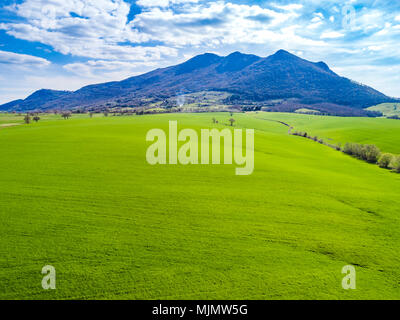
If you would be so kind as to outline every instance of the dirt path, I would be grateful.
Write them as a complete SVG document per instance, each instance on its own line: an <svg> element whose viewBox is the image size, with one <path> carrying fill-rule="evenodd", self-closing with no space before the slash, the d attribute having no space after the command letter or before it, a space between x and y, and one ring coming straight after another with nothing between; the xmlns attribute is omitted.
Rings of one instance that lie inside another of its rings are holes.
<svg viewBox="0 0 400 320"><path fill-rule="evenodd" d="M254 119L259 119L261 120L274 122L279 123L288 127L289 129L288 133L291 134L291 133L294 128L290 125L282 121L269 119L261 118L256 118Z"/></svg>
<svg viewBox="0 0 400 320"><path fill-rule="evenodd" d="M16 126L21 125L20 123L10 123L8 124L0 124L0 128L4 128Z"/></svg>

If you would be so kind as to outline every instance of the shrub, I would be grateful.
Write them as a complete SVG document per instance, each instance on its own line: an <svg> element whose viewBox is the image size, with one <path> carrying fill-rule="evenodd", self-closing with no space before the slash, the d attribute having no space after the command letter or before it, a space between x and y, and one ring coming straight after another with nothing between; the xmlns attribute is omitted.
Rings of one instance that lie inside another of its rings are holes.
<svg viewBox="0 0 400 320"><path fill-rule="evenodd" d="M400 156L397 156L393 158L392 164L391 164L395 172L400 173Z"/></svg>
<svg viewBox="0 0 400 320"><path fill-rule="evenodd" d="M361 147L361 158L366 161L372 163L377 163L381 154L381 153L378 147L374 145L365 145Z"/></svg>
<svg viewBox="0 0 400 320"><path fill-rule="evenodd" d="M68 119L71 115L71 113L69 112L64 112L60 115L65 119Z"/></svg>
<svg viewBox="0 0 400 320"><path fill-rule="evenodd" d="M380 157L381 153L378 147L374 145L364 145L356 143L346 143L344 147L343 148L343 152L363 160L367 161L371 163L377 163Z"/></svg>
<svg viewBox="0 0 400 320"><path fill-rule="evenodd" d="M31 120L31 118L28 113L24 118L24 122L27 124L29 124Z"/></svg>
<svg viewBox="0 0 400 320"><path fill-rule="evenodd" d="M379 159L378 163L379 167L388 169L393 160L393 155L386 153L384 155L383 153Z"/></svg>

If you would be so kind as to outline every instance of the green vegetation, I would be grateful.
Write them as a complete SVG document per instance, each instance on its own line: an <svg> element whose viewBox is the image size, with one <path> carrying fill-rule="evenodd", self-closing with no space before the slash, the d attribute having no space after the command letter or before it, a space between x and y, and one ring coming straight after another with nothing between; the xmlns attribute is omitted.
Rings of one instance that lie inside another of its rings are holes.
<svg viewBox="0 0 400 320"><path fill-rule="evenodd" d="M0 298L5 299L346 299L399 299L400 261L398 250L400 245L399 208L400 176L303 138L288 135L288 127L266 119L279 120L328 141L331 135L338 142L353 142L375 144L385 152L400 152L400 121L384 119L355 119L272 113L235 114L235 128L255 128L255 172L250 176L234 176L235 165L184 166L180 165L151 166L145 161L147 131L154 128L168 129L168 120L177 120L180 128L229 128L229 113L202 113L198 114L170 114L114 117L110 116L75 114L66 122L60 115L41 115L39 123L23 124L23 116L0 114L0 124L21 123L17 126L0 129L0 148L6 151L0 159L0 234ZM41 288L42 267L49 264L57 269L57 290L46 291ZM349 264L355 265L357 273L357 290L343 290L341 268Z"/></svg>
<svg viewBox="0 0 400 320"><path fill-rule="evenodd" d="M379 159L378 164L381 168L383 168L388 169L391 165L394 159L393 155L386 153L384 155L383 153Z"/></svg>
<svg viewBox="0 0 400 320"><path fill-rule="evenodd" d="M400 103L383 103L369 108L366 110L374 111L378 111L382 113L383 115L388 117L395 116L400 116Z"/></svg>
<svg viewBox="0 0 400 320"><path fill-rule="evenodd" d="M392 161L392 165L394 169L397 173L400 173L400 156L396 156Z"/></svg>
<svg viewBox="0 0 400 320"><path fill-rule="evenodd" d="M265 119L279 121L283 121L292 126L299 131L306 132L312 136L316 136L332 144L352 142L363 144L375 144L381 151L396 154L400 154L400 124L398 120L393 120L382 118L370 118L319 116L315 115L306 115L290 113L261 113L250 113L251 116L260 119Z"/></svg>
<svg viewBox="0 0 400 320"><path fill-rule="evenodd" d="M303 114L319 114L320 112L321 111L305 108L300 108L302 109L298 109L294 112L298 113Z"/></svg>
<svg viewBox="0 0 400 320"><path fill-rule="evenodd" d="M370 145L368 144L364 145L356 143L346 143L343 149L343 152L350 155L354 156L362 160L366 161L370 163L377 163L381 155L379 148L378 148L374 145Z"/></svg>

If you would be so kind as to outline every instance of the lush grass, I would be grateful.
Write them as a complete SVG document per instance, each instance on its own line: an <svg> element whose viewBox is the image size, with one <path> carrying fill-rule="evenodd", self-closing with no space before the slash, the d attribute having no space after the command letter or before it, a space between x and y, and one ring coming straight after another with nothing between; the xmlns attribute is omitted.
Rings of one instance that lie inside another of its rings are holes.
<svg viewBox="0 0 400 320"><path fill-rule="evenodd" d="M382 118L375 118L339 117L312 115L307 115L288 113L279 113L257 112L248 115L260 119L265 119L283 121L289 124L299 131L306 132L312 136L317 136L328 142L337 143L355 142L365 144L375 144L385 152L400 154L400 121Z"/></svg>
<svg viewBox="0 0 400 320"><path fill-rule="evenodd" d="M378 111L382 113L383 115L388 116L400 116L400 103L384 103L382 104L381 104L368 108L368 110L373 111Z"/></svg>
<svg viewBox="0 0 400 320"><path fill-rule="evenodd" d="M150 166L145 162L145 134L152 128L167 128L169 120L178 120L179 126L199 129L211 126L213 116L220 120L219 128L225 127L230 115L226 114L172 114L168 115L96 118L75 117L66 121L57 118L0 130L0 146L3 151L0 162L0 299L51 299L282 299L399 299L400 197L400 176L350 157L309 140L287 135L287 128L280 124L255 118L251 115L235 115L237 127L256 128L255 172L250 176L234 176L235 165L184 166L180 165ZM41 288L41 268L49 263L57 269L57 290L46 291ZM341 268L349 263L357 266L357 290L343 291Z"/></svg>
<svg viewBox="0 0 400 320"><path fill-rule="evenodd" d="M319 114L320 112L321 111L305 108L300 108L302 109L298 109L294 112L298 113L303 114Z"/></svg>

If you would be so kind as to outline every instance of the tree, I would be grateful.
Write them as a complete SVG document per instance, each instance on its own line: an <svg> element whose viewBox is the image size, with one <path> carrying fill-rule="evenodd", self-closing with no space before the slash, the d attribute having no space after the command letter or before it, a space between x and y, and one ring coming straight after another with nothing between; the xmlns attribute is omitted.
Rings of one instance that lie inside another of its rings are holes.
<svg viewBox="0 0 400 320"><path fill-rule="evenodd" d="M377 163L381 154L380 150L377 146L373 145L364 145L362 148L362 158L368 162L373 163Z"/></svg>
<svg viewBox="0 0 400 320"><path fill-rule="evenodd" d="M384 155L383 153L379 159L378 163L379 167L387 169L389 167L393 160L393 155L386 153Z"/></svg>
<svg viewBox="0 0 400 320"><path fill-rule="evenodd" d="M400 173L400 156L396 156L396 158L395 156L392 162L393 170L394 168L395 172Z"/></svg>
<svg viewBox="0 0 400 320"><path fill-rule="evenodd" d="M29 114L27 114L24 118L25 125L26 124L30 124L31 120L31 118Z"/></svg>
<svg viewBox="0 0 400 320"><path fill-rule="evenodd" d="M37 122L40 120L40 117L36 115L36 116L33 117L33 119L36 123Z"/></svg>
<svg viewBox="0 0 400 320"><path fill-rule="evenodd" d="M229 120L231 124L232 127L233 125L235 121L236 120L232 118L230 119Z"/></svg>
<svg viewBox="0 0 400 320"><path fill-rule="evenodd" d="M69 112L64 112L60 115L65 119L63 120L69 119L70 116L71 118L71 113Z"/></svg>

